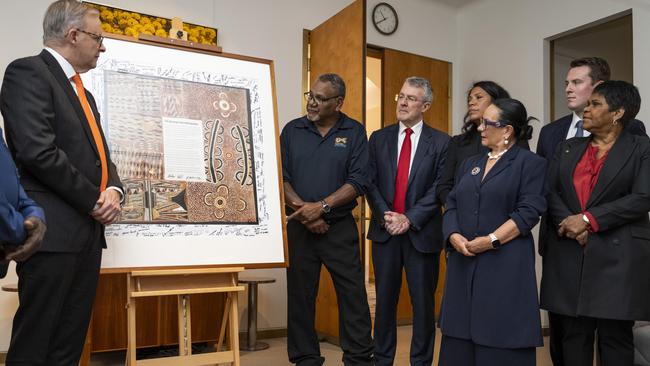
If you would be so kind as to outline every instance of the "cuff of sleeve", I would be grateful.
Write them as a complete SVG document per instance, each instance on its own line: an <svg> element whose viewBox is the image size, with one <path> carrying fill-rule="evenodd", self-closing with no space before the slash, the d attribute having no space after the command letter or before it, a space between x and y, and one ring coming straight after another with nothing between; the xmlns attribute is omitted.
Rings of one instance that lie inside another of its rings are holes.
<svg viewBox="0 0 650 366"><path fill-rule="evenodd" d="M124 203L125 197L123 190L121 188L113 186L110 186L105 189L110 190L114 190L120 193L120 204Z"/></svg>
<svg viewBox="0 0 650 366"><path fill-rule="evenodd" d="M595 218L590 212L586 211L582 214L586 215L589 220L589 229L587 229L591 232L598 232L599 230L599 226Z"/></svg>
<svg viewBox="0 0 650 366"><path fill-rule="evenodd" d="M525 236L529 234L530 230L527 226L525 222L521 217L520 215L514 213L510 215L510 217L515 223L519 231L521 236Z"/></svg>
<svg viewBox="0 0 650 366"><path fill-rule="evenodd" d="M362 189L362 185L359 184L355 181L350 180L346 181L346 183L351 185L359 196L364 194L365 193L363 187Z"/></svg>

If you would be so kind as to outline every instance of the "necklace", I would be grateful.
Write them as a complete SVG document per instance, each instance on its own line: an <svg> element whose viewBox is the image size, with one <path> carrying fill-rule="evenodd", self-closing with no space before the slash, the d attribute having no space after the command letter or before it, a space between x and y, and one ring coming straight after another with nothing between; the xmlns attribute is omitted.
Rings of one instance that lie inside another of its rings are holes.
<svg viewBox="0 0 650 366"><path fill-rule="evenodd" d="M506 149L497 154L493 155L492 154L491 152L488 152L488 160L496 160L498 159L505 154L508 150L509 149Z"/></svg>

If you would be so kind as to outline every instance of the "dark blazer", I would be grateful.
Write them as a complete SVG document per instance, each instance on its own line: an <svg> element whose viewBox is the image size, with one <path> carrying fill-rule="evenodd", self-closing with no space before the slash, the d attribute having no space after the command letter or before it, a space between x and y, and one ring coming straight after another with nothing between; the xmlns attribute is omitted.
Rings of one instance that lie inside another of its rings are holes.
<svg viewBox="0 0 650 366"><path fill-rule="evenodd" d="M563 315L628 320L650 320L650 222L647 214L650 209L650 140L646 137L636 136L624 130L609 152L594 189L585 207L598 223L599 232L589 233L588 242L585 247L580 246L575 240L557 236L557 224L567 216L582 212L573 183L573 173L591 140L590 138L574 138L561 143L554 155L549 168L549 223L546 234L547 240L543 263L543 274L541 286L541 304L544 309Z"/></svg>
<svg viewBox="0 0 650 366"><path fill-rule="evenodd" d="M446 244L452 233L459 233L469 240L491 233L511 218L515 222L520 232L519 236L504 245L498 250L490 250L472 257L466 257L452 249L450 243L447 265L446 280L440 319L440 324L443 335L464 339L470 339L477 344L499 348L518 348L542 346L542 339L535 267L534 240L530 232L546 209L545 189L546 167L545 161L531 152L514 145L493 167L482 181L483 174L487 160L487 155L477 155L466 160L459 171L456 185L448 197L443 222L443 233Z"/></svg>
<svg viewBox="0 0 650 366"><path fill-rule="evenodd" d="M25 191L44 209L48 223L48 229L41 247L41 251L60 252L79 252L97 232L103 233L103 226L89 215L99 197L99 186L101 178L101 169L98 152L80 102L68 79L54 57L45 49L39 55L16 60L7 67L0 95L0 105L7 131L7 142L16 162ZM122 187L115 166L110 160L110 154L106 148L107 159L109 163L109 186ZM99 124L100 119L93 96L87 91L86 96ZM105 246L104 236L100 235L101 244Z"/></svg>
<svg viewBox="0 0 650 366"><path fill-rule="evenodd" d="M436 186L439 180L449 140L449 136L423 123L422 130L410 171L405 206L405 214L411 223L411 229L407 232L410 240L418 251L426 253L438 252L442 248L441 239L441 205L436 195ZM391 236L381 224L383 220L383 212L392 211L395 187L395 179L397 171L398 142L399 124L395 124L377 131L372 134L369 141L369 164L368 168L370 184L366 196L373 214L367 238L377 243L386 242Z"/></svg>
<svg viewBox="0 0 650 366"><path fill-rule="evenodd" d="M482 145L480 134L475 128L460 135L453 136L448 147L445 163L440 181L438 185L437 193L440 201L444 205L447 197L449 193L455 185L455 178L462 163L469 157L479 154L486 154L490 150ZM529 145L527 140L518 140L516 145L529 150Z"/></svg>
<svg viewBox="0 0 650 366"><path fill-rule="evenodd" d="M573 114L570 114L546 125L541 129L536 151L537 154L550 161L558 145L565 140L572 122ZM547 218L546 214L542 219L540 224L538 250L539 254L543 256L544 254L547 241L546 235L547 231ZM630 122L627 129L631 134L642 136L647 136L644 124L640 121L635 119Z"/></svg>
<svg viewBox="0 0 650 366"><path fill-rule="evenodd" d="M569 114L544 126L541 130L537 145L536 153L541 156L549 160L553 157L555 150L560 143L566 139L573 118L573 114ZM630 133L641 136L647 136L645 127L642 121L634 119L629 124L627 128Z"/></svg>
<svg viewBox="0 0 650 366"><path fill-rule="evenodd" d="M2 137L2 130L0 127L0 259L4 256L3 250L4 244L21 245L25 241L27 233L24 227L24 220L29 217L36 217L44 221L45 217L42 209L32 200L27 196L19 182L19 178L14 163ZM8 263L4 263L0 262L0 278L4 278L6 274Z"/></svg>

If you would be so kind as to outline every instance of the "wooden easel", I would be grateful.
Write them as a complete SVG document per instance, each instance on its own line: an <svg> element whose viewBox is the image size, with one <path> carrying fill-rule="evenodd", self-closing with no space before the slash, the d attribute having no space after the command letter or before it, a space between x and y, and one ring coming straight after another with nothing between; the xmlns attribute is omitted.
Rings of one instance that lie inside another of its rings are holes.
<svg viewBox="0 0 650 366"><path fill-rule="evenodd" d="M126 366L148 366L211 365L223 363L230 363L236 366L240 366L239 349L238 311L237 302L238 292L245 290L244 286L238 285L238 273L244 271L243 267L222 268L154 270L131 271L127 276L128 341L126 361ZM179 356L136 361L136 298L176 295L178 304L179 342ZM226 293L227 297L223 315L220 333L215 352L192 355L190 295L202 293ZM229 325L230 350L221 351L226 329L226 320Z"/></svg>

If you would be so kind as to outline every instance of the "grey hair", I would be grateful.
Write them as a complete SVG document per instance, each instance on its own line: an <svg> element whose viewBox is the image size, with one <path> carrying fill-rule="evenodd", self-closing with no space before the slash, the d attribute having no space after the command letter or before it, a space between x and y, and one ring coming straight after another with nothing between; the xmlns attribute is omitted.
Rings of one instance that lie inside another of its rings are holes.
<svg viewBox="0 0 650 366"><path fill-rule="evenodd" d="M72 28L82 28L85 24L85 16L92 13L98 13L98 10L76 0L59 0L52 3L47 9L43 21L43 43L45 46L56 45L60 45L65 38L67 32Z"/></svg>
<svg viewBox="0 0 650 366"><path fill-rule="evenodd" d="M432 103L433 99L433 93L432 88L430 83L427 79L420 77L414 76L406 78L405 83L407 83L411 86L423 89L424 93L423 101L425 102Z"/></svg>
<svg viewBox="0 0 650 366"><path fill-rule="evenodd" d="M328 82L332 84L338 95L344 99L346 94L346 88L345 83L341 77L337 74L333 73L327 73L319 76L317 80L323 82Z"/></svg>

